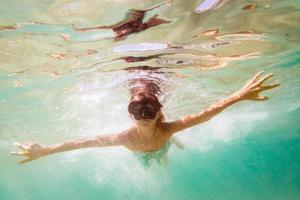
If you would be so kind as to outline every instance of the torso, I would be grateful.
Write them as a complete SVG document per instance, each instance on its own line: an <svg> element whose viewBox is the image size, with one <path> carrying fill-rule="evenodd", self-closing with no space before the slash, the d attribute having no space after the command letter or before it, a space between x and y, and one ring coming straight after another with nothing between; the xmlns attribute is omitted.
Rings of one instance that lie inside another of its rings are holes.
<svg viewBox="0 0 300 200"><path fill-rule="evenodd" d="M149 137L143 136L143 134L137 132L137 129L134 127L130 128L127 133L127 139L124 145L124 146L132 151L139 152L147 152L156 151L160 149L166 144L170 137L170 135L165 131L166 129L164 123L163 123L159 126L157 126L153 136Z"/></svg>

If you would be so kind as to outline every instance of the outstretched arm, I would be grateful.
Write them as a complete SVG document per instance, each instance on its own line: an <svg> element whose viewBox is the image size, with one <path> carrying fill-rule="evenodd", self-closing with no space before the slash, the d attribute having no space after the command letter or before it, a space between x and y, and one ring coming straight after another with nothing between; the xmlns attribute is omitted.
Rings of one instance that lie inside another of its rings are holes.
<svg viewBox="0 0 300 200"><path fill-rule="evenodd" d="M261 78L260 77L263 72L259 72L251 79L250 79L242 89L226 98L213 104L203 111L196 114L186 116L176 121L168 123L168 133L172 134L207 121L209 120L228 107L234 104L243 100L247 100L262 101L269 99L264 96L259 96L259 92L271 89L279 86L281 84L262 85L266 80L273 76L273 74L269 74Z"/></svg>
<svg viewBox="0 0 300 200"><path fill-rule="evenodd" d="M16 146L20 148L21 150L22 151L11 152L12 155L15 155L27 157L27 158L19 162L21 164L49 155L61 152L75 150L75 149L86 148L96 147L111 146L123 145L125 143L126 139L126 134L122 133L120 134L116 134L100 136L95 137L76 140L73 140L58 144L50 145L45 146L38 143L33 143L25 144L27 143L22 144L16 143Z"/></svg>

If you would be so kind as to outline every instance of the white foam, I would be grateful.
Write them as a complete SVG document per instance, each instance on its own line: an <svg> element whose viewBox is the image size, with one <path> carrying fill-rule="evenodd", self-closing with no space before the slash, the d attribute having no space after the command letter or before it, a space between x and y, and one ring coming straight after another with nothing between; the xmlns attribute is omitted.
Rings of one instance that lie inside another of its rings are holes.
<svg viewBox="0 0 300 200"><path fill-rule="evenodd" d="M252 132L254 127L258 122L256 121L262 121L268 117L268 113L263 111L259 112L244 111L241 113L233 112L229 112L223 113L210 121L206 123L193 127L188 130L183 134L179 135L186 148L195 150L203 152L209 150L213 148L216 142L222 142L227 143L244 137Z"/></svg>

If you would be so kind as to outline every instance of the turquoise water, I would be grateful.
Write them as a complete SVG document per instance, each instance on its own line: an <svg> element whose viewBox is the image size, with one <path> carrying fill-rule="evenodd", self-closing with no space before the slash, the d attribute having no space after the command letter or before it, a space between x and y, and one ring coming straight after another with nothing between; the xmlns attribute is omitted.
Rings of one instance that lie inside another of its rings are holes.
<svg viewBox="0 0 300 200"><path fill-rule="evenodd" d="M299 33L300 3L296 1L265 0L261 1L220 1L214 6L213 2L176 0L172 3L147 13L145 21L155 14L172 22L129 35L125 40L116 41L107 38L114 37L111 31L96 30L89 32L76 32L71 26L86 27L112 24L121 21L129 8L147 8L162 1L115 0L93 1L74 0L54 1L10 1L0 0L0 176L0 199L10 200L23 199L194 199L300 199L300 122L300 75L300 37ZM120 69L142 65L160 67L164 74L153 75L164 80L165 101L163 111L170 120L204 109L210 104L235 92L253 75L261 70L275 74L274 81L282 83L281 87L265 93L271 100L263 102L243 102L233 106L208 122L184 131L177 136L186 147L182 150L172 145L168 155L169 161L167 167L155 164L145 169L131 152L121 147L79 150L50 156L24 165L17 165L20 158L9 155L14 142L35 141L45 144L53 144L72 139L116 132L129 127L132 123L127 113L127 104L129 97L126 81L138 75ZM127 56L148 56L158 54L164 55L143 62L127 63L119 58ZM202 12L198 6L205 2Z"/></svg>

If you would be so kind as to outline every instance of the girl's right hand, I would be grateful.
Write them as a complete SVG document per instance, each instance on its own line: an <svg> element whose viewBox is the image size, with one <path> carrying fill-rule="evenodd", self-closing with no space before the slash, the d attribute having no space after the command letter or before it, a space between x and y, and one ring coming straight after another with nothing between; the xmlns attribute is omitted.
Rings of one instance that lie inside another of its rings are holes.
<svg viewBox="0 0 300 200"><path fill-rule="evenodd" d="M23 156L27 158L19 162L19 164L21 164L35 160L39 158L47 155L47 148L44 146L38 143L25 143L23 144L17 143L14 144L22 151L13 151L9 153L12 155Z"/></svg>

